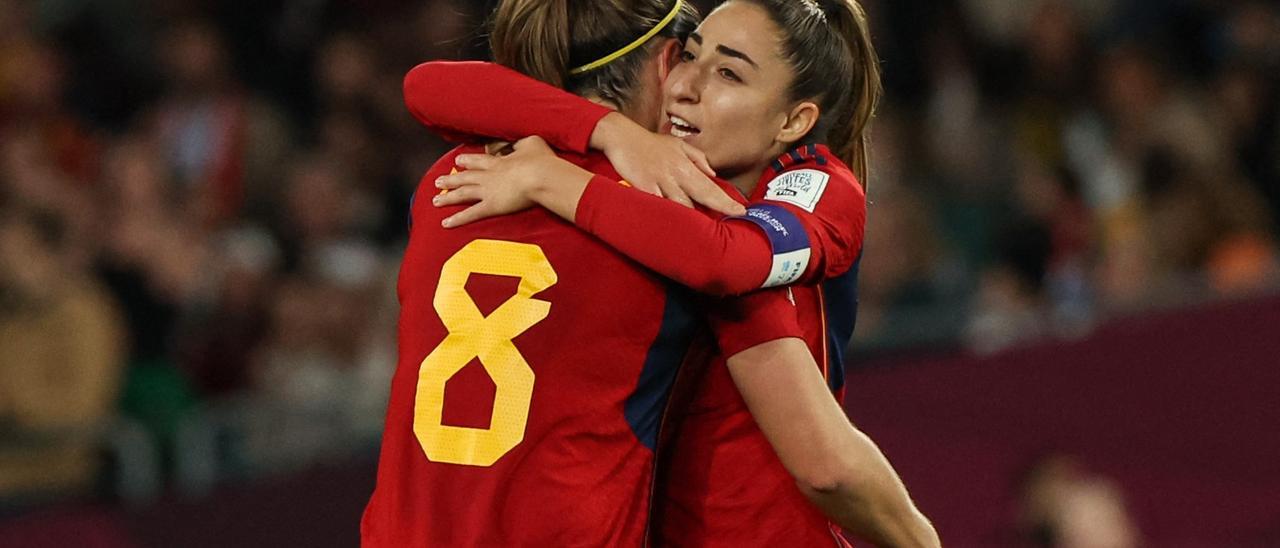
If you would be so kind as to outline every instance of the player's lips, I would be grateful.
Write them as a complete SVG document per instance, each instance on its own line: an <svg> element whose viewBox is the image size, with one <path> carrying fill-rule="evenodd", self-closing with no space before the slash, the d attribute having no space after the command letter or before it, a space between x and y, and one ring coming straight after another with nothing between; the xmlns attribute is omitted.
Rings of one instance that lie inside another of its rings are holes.
<svg viewBox="0 0 1280 548"><path fill-rule="evenodd" d="M668 114L668 122L670 126L669 131L671 135L681 139L694 136L701 133L701 130L693 124L685 119L672 114Z"/></svg>

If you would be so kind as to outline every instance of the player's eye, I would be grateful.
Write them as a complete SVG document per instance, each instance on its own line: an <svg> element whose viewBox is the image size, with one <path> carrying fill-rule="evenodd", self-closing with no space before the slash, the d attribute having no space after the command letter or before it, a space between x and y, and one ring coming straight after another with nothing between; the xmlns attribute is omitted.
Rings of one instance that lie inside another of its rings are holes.
<svg viewBox="0 0 1280 548"><path fill-rule="evenodd" d="M681 62L690 62L696 59L696 56L691 52L687 50L681 51L681 53L679 58Z"/></svg>
<svg viewBox="0 0 1280 548"><path fill-rule="evenodd" d="M722 77L728 80L735 82L742 82L741 78L732 70L727 68L721 68L718 72Z"/></svg>

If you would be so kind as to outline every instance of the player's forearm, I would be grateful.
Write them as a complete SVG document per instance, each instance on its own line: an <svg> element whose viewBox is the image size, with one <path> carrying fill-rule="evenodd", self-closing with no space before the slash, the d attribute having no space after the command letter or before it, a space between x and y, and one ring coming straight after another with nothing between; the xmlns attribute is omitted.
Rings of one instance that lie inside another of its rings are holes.
<svg viewBox="0 0 1280 548"><path fill-rule="evenodd" d="M598 237L625 255L660 274L703 293L718 295L736 295L759 289L768 275L772 260L771 245L759 229L745 222L711 218L707 214L658 197L614 184L593 184L581 196L573 219L580 228Z"/></svg>
<svg viewBox="0 0 1280 548"><path fill-rule="evenodd" d="M915 507L897 474L872 441L862 433L852 428L854 435L846 437L845 446L830 454L841 455L843 463L835 464L832 475L824 477L817 483L798 480L798 485L803 493L831 519L857 536L883 547L935 547L940 545L936 531L924 515Z"/></svg>
<svg viewBox="0 0 1280 548"><path fill-rule="evenodd" d="M928 522L915 508L896 473L873 442L850 424L843 410L831 395L807 347L797 339L783 339L753 347L730 357L727 366L747 406L784 466L793 476L802 492L834 522L860 536L884 546L937 546L936 536Z"/></svg>
<svg viewBox="0 0 1280 548"><path fill-rule="evenodd" d="M542 137L555 148L584 153L599 121L612 110L493 63L435 61L418 65L407 74L404 83L405 102L410 111L422 124L452 140L473 140L477 136L513 141L533 135Z"/></svg>

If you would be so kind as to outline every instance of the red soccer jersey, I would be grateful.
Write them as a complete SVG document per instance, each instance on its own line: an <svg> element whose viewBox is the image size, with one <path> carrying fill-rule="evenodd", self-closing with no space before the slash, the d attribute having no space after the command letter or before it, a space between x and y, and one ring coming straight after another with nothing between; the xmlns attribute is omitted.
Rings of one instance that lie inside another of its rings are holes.
<svg viewBox="0 0 1280 548"><path fill-rule="evenodd" d="M654 517L656 534L664 546L797 546L848 545L840 532L799 490L755 422L720 358L698 378L691 378L693 394L689 405L672 412L673 438L663 447ZM857 184L851 172L820 146L803 146L781 157L766 173L752 197L752 211L764 207L786 232L807 234L811 254L834 253L860 254L860 245L842 247L841 241L861 243L861 233L846 228L850 214L866 206L861 192L847 187ZM804 337L837 399L844 399L843 352L852 336L857 304L856 295L857 261L850 270L820 274L815 280L791 288ZM783 229L766 228L777 249L782 248Z"/></svg>
<svg viewBox="0 0 1280 548"><path fill-rule="evenodd" d="M645 270L583 232L540 208L447 231L439 227L442 219L460 208L437 209L426 199L414 201L409 245L400 274L399 364L393 380L376 487L362 521L362 541L365 546L466 546L508 544L535 546L642 546L649 524L655 446L672 383L692 339L697 313L686 291ZM712 322L723 345L739 349L799 333L784 295L777 294L718 306ZM428 172L420 188L429 196L436 178L451 171L456 154L481 150L463 148L447 155ZM568 158L588 169L616 179L601 155Z"/></svg>
<svg viewBox="0 0 1280 548"><path fill-rule="evenodd" d="M852 335L856 311L856 280L866 212L865 194L853 173L822 145L802 145L778 158L761 178L745 217L710 219L667 201L610 184L591 184L584 193L575 218L576 224L648 267L702 292L731 293L792 284L796 312L807 342L837 398L843 398L843 351ZM752 419L720 359L695 381L693 398L664 460L655 518L663 541L675 545L815 545L844 542L821 514L800 493ZM482 63L428 63L415 68L405 83L413 111L423 123L461 135L489 135L511 140L538 133L560 148L584 149L601 114L592 104L502 68ZM519 108L501 97L507 92L523 98Z"/></svg>

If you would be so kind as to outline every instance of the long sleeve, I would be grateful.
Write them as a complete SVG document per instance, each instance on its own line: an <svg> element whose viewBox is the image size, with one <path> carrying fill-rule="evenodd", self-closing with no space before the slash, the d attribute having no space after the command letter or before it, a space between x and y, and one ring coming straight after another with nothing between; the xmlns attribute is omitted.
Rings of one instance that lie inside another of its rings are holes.
<svg viewBox="0 0 1280 548"><path fill-rule="evenodd" d="M646 267L701 292L719 295L739 294L765 288L817 282L838 276L850 269L862 248L866 209L865 195L853 174L820 146L806 146L785 156L778 168L767 173L743 217L717 217L619 185L600 175L592 179L577 205L575 223Z"/></svg>
<svg viewBox="0 0 1280 548"><path fill-rule="evenodd" d="M482 62L457 62L435 61L418 65L407 74L404 81L405 104L417 120L446 139L456 142L473 142L485 137L511 141L535 135L543 138L554 147L562 150L585 153L597 123L612 110L497 64Z"/></svg>
<svg viewBox="0 0 1280 548"><path fill-rule="evenodd" d="M575 215L576 225L601 239L622 253L660 274L701 292L717 295L741 294L760 288L768 275L772 255L769 242L764 233L755 226L732 218L713 218L705 212L685 207L673 202L626 187L598 175L587 187Z"/></svg>

